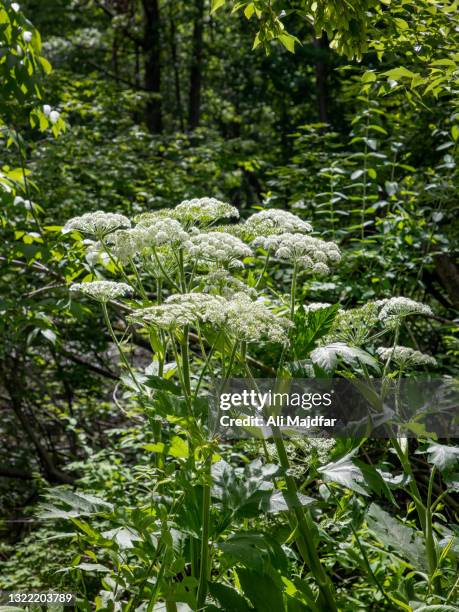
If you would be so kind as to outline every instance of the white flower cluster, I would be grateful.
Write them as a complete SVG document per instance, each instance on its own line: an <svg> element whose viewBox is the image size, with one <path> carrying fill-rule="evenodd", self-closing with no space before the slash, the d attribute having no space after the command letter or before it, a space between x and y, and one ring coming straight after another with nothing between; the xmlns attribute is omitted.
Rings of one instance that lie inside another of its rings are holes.
<svg viewBox="0 0 459 612"><path fill-rule="evenodd" d="M194 325L198 322L211 324L218 328L223 329L232 336L240 340L248 342L259 341L268 341L285 344L288 340L288 330L292 324L289 320L276 315L261 301L252 301L248 295L243 293L236 294L229 300L221 296L201 293L173 294L161 305L136 310L129 318L132 322L140 322L170 331L186 325Z"/></svg>
<svg viewBox="0 0 459 612"><path fill-rule="evenodd" d="M114 231L121 228L127 228L131 227L131 223L129 219L123 215L115 213L109 213L101 211L97 211L92 213L88 213L70 219L64 226L64 233L75 230L101 238Z"/></svg>
<svg viewBox="0 0 459 612"><path fill-rule="evenodd" d="M198 322L208 322L216 325L220 325L224 322L226 301L224 297L200 293L189 293L187 294L179 294L170 296L162 305L154 306L136 310L129 318L134 322L141 322L169 331L188 325L192 325Z"/></svg>
<svg viewBox="0 0 459 612"><path fill-rule="evenodd" d="M420 314L429 316L434 314L429 306L405 297L395 297L385 301L379 314L379 319L384 326L390 328L395 328L401 322L402 318L412 315Z"/></svg>
<svg viewBox="0 0 459 612"><path fill-rule="evenodd" d="M239 212L235 207L214 198L205 197L203 198L197 198L183 201L171 211L172 216L186 224L193 223L204 224L208 224L223 218L239 218Z"/></svg>
<svg viewBox="0 0 459 612"><path fill-rule="evenodd" d="M284 210L272 209L266 209L252 215L245 222L244 227L252 236L268 236L273 234L288 233L308 233L312 231L312 226L294 214Z"/></svg>
<svg viewBox="0 0 459 612"><path fill-rule="evenodd" d="M229 333L234 337L247 342L267 341L284 344L288 344L288 332L292 324L288 319L278 316L270 310L262 300L252 301L248 295L243 293L238 293L228 303L226 310L226 320L225 324Z"/></svg>
<svg viewBox="0 0 459 612"><path fill-rule="evenodd" d="M341 256L338 246L333 242L328 242L299 233L284 233L267 237L258 237L254 242L255 245L260 246L267 250L272 248L276 257L290 262L302 268L307 269L318 275L325 275L330 272L329 265L339 263Z"/></svg>
<svg viewBox="0 0 459 612"><path fill-rule="evenodd" d="M316 302L317 303L313 303L304 306L304 310L306 313L310 313L318 311L324 309L328 308L332 305L330 303L326 303Z"/></svg>
<svg viewBox="0 0 459 612"><path fill-rule="evenodd" d="M409 367L411 368L419 366L436 366L437 364L436 360L431 356L409 347L401 346L398 345L391 348L379 347L376 352L382 361L387 361L389 358L401 367Z"/></svg>
<svg viewBox="0 0 459 612"><path fill-rule="evenodd" d="M213 262L219 265L228 265L228 267L242 267L243 265L240 259L251 256L252 252L250 248L238 238L230 234L223 232L205 232L191 237L187 247L188 255L194 258L201 262Z"/></svg>
<svg viewBox="0 0 459 612"><path fill-rule="evenodd" d="M108 237L107 241L113 254L122 261L128 260L148 249L157 248L167 245L175 247L182 245L187 241L189 237L177 220L167 218L157 218L146 227L138 225L132 229L116 231Z"/></svg>
<svg viewBox="0 0 459 612"><path fill-rule="evenodd" d="M93 282L77 283L71 285L70 290L72 292L79 292L99 302L107 302L107 301L128 295L132 293L132 289L128 284L124 283L109 281L91 281Z"/></svg>

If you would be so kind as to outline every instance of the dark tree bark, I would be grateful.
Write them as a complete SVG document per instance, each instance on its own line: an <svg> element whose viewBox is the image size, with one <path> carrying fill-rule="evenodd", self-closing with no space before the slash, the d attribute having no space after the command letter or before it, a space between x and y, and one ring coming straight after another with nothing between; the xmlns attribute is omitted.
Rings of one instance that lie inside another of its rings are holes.
<svg viewBox="0 0 459 612"><path fill-rule="evenodd" d="M188 121L190 130L194 130L200 124L201 96L202 82L203 60L204 0L195 0L193 33L192 42L192 51L190 73L189 108L189 116Z"/></svg>
<svg viewBox="0 0 459 612"><path fill-rule="evenodd" d="M455 308L459 308L459 268L453 257L446 253L441 253L435 257L435 272L441 284L445 290L452 304Z"/></svg>
<svg viewBox="0 0 459 612"><path fill-rule="evenodd" d="M318 109L319 118L321 122L328 123L329 114L328 109L328 69L327 62L325 60L329 45L327 34L324 31L320 39L314 39L313 43L317 50L318 57L315 68L316 78L316 86Z"/></svg>
<svg viewBox="0 0 459 612"><path fill-rule="evenodd" d="M182 104L181 96L180 75L179 61L177 49L175 22L171 2L169 5L169 15L170 37L170 46L172 61L174 76L174 82L177 112L180 128L183 133L184 130L184 122Z"/></svg>
<svg viewBox="0 0 459 612"><path fill-rule="evenodd" d="M145 118L148 129L153 133L160 133L162 129L161 75L161 55L160 32L160 21L159 0L143 0L144 16L144 35L143 44L145 63L145 88L151 97L147 100Z"/></svg>

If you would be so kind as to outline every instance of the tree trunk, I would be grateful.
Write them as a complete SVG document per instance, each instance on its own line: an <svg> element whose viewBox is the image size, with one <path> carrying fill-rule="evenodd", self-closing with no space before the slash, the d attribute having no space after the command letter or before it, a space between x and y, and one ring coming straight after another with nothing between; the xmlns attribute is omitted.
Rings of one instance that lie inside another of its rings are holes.
<svg viewBox="0 0 459 612"><path fill-rule="evenodd" d="M184 132L184 122L182 104L181 96L180 77L179 61L177 49L176 31L174 17L171 4L169 4L169 14L170 36L171 55L174 75L174 80L176 103L177 113L179 120L180 130Z"/></svg>
<svg viewBox="0 0 459 612"><path fill-rule="evenodd" d="M199 125L200 119L201 97L203 60L203 36L204 0L195 0L194 15L194 21L192 43L192 52L190 72L189 109L189 117L188 121L190 130L194 130Z"/></svg>
<svg viewBox="0 0 459 612"><path fill-rule="evenodd" d="M435 258L435 272L440 282L454 307L459 309L459 268L453 257L446 253L440 253Z"/></svg>
<svg viewBox="0 0 459 612"><path fill-rule="evenodd" d="M316 88L319 118L322 123L328 123L328 79L328 69L327 62L325 60L329 46L327 34L324 31L320 39L315 39L313 43L317 50L317 59L315 68L316 76Z"/></svg>
<svg viewBox="0 0 459 612"><path fill-rule="evenodd" d="M143 44L145 63L145 88L149 95L146 106L145 118L148 129L153 133L160 133L162 130L162 112L161 89L161 55L160 32L160 23L159 0L143 0L143 5L145 17L144 24L144 37Z"/></svg>

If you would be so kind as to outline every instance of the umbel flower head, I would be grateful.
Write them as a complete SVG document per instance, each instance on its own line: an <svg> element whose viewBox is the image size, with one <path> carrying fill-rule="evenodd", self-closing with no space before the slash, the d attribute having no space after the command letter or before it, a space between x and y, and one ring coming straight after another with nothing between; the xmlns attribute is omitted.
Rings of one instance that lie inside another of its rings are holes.
<svg viewBox="0 0 459 612"><path fill-rule="evenodd" d="M312 231L312 226L289 211L274 209L266 209L252 215L245 222L244 227L248 234L254 236L267 236L275 234L288 233L308 233Z"/></svg>
<svg viewBox="0 0 459 612"><path fill-rule="evenodd" d="M129 219L122 214L112 213L108 213L101 211L97 211L92 213L87 213L81 216L74 217L67 222L64 227L64 232L68 232L74 230L100 238L104 237L108 234L118 229L131 227L131 223Z"/></svg>
<svg viewBox="0 0 459 612"><path fill-rule="evenodd" d="M379 314L379 319L384 326L390 328L394 328L398 326L403 318L412 315L434 315L431 309L428 305L403 297L394 297L386 301L383 305Z"/></svg>
<svg viewBox="0 0 459 612"><path fill-rule="evenodd" d="M186 224L194 223L202 225L207 225L214 222L219 219L235 218L239 218L239 212L235 207L214 198L204 197L183 201L171 211L172 216Z"/></svg>
<svg viewBox="0 0 459 612"><path fill-rule="evenodd" d="M277 315L269 309L265 302L261 300L252 301L248 295L244 293L238 293L229 301L226 310L225 329L234 337L247 342L261 342L266 341L284 344L288 344L288 333L292 324L290 320Z"/></svg>
<svg viewBox="0 0 459 612"><path fill-rule="evenodd" d="M116 231L108 236L107 242L113 255L123 262L133 259L136 255L147 255L151 249L166 246L179 247L188 241L189 236L183 229L180 223L174 219L157 217L149 219L148 223L140 225L130 229Z"/></svg>
<svg viewBox="0 0 459 612"><path fill-rule="evenodd" d="M230 234L223 232L208 232L204 233L200 233L191 237L187 247L188 255L203 263L214 263L218 266L237 267L241 267L244 265L239 260L252 255L252 250L240 239Z"/></svg>
<svg viewBox="0 0 459 612"><path fill-rule="evenodd" d="M289 320L276 315L261 301L252 301L247 294L239 293L229 300L221 296L201 293L173 294L161 305L136 310L129 318L130 321L154 326L167 331L173 331L186 325L194 326L198 323L211 324L217 328L223 329L229 334L237 339L249 342L256 341L269 341L283 343L288 343L288 330L292 324Z"/></svg>
<svg viewBox="0 0 459 612"><path fill-rule="evenodd" d="M332 303L325 302L327 303L317 302L316 303L312 303L304 306L304 311L307 313L317 312L317 311L325 309L330 307Z"/></svg>
<svg viewBox="0 0 459 612"><path fill-rule="evenodd" d="M255 245L261 246L267 250L273 248L275 256L280 259L288 261L301 268L309 270L318 275L324 275L330 272L329 265L337 263L341 260L341 256L338 246L333 242L328 242L299 233L284 233L267 237L260 237L253 241Z"/></svg>
<svg viewBox="0 0 459 612"><path fill-rule="evenodd" d="M200 293L175 294L167 298L164 304L136 310L129 318L133 322L140 322L147 325L151 325L167 331L172 331L187 325L195 325L199 322L208 322L216 325L220 325L224 322L226 301L224 297Z"/></svg>
<svg viewBox="0 0 459 612"><path fill-rule="evenodd" d="M389 347L390 348L380 347L377 349L377 353L381 359L381 360L386 362L389 359L395 362L399 367L408 368L414 368L420 366L430 366L435 367L437 364L436 360L431 356L409 347L401 346Z"/></svg>
<svg viewBox="0 0 459 612"><path fill-rule="evenodd" d="M109 281L91 281L93 282L79 283L72 284L69 291L74 292L78 292L84 294L92 299L100 302L104 302L131 294L133 289L128 284L124 283Z"/></svg>
<svg viewBox="0 0 459 612"><path fill-rule="evenodd" d="M148 236L148 231L144 228L134 227L136 228L124 229L118 230L110 234L107 238L107 244L111 254L117 259L123 263L127 262L143 252L149 245Z"/></svg>

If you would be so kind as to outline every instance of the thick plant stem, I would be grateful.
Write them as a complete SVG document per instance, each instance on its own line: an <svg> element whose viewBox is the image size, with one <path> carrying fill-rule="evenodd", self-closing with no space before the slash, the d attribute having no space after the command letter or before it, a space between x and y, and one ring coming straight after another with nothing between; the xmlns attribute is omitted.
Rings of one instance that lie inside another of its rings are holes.
<svg viewBox="0 0 459 612"><path fill-rule="evenodd" d="M281 465L286 473L285 478L288 494L287 504L297 520L298 530L296 541L300 554L314 576L320 591L321 604L324 610L331 612L339 612L335 600L333 586L319 558L314 541L314 525L311 517L308 511L303 509L298 498L298 490L294 478L288 474L290 465L280 429L273 426L274 440Z"/></svg>
<svg viewBox="0 0 459 612"><path fill-rule="evenodd" d="M209 535L210 513L211 491L210 475L212 456L212 452L209 450L209 455L206 460L204 468L205 476L205 481L203 486L202 509L202 527L201 540L200 563L200 569L199 582L197 596L197 609L199 610L204 607L207 594L207 588L209 565Z"/></svg>

